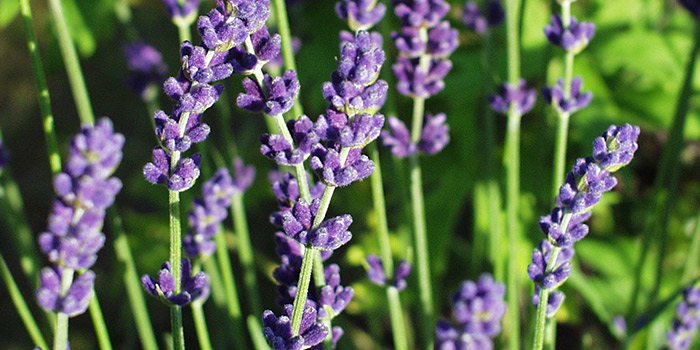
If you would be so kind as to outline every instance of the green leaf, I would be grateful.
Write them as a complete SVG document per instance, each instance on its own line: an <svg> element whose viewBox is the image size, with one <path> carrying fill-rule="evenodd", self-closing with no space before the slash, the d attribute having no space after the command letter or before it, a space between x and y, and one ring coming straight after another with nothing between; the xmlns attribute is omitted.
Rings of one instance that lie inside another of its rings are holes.
<svg viewBox="0 0 700 350"><path fill-rule="evenodd" d="M0 0L0 28L5 28L16 18L20 11L19 2L15 0Z"/></svg>

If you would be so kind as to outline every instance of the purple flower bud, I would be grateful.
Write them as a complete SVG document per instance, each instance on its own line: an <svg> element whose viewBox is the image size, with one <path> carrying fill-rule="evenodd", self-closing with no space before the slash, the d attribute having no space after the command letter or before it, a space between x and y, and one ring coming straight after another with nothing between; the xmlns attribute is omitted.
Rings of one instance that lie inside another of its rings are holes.
<svg viewBox="0 0 700 350"><path fill-rule="evenodd" d="M156 280L145 274L141 280L145 290L152 295L158 298L166 305L176 305L183 306L197 299L206 300L209 294L209 283L208 276L203 272L199 272L192 277L191 263L189 259L183 258L181 261L181 270L180 293L175 294L176 282L171 273L171 267L168 261L163 263L158 274L158 279Z"/></svg>
<svg viewBox="0 0 700 350"><path fill-rule="evenodd" d="M610 175L608 171L602 169L594 162L592 158L578 158L572 171L567 174L565 183L561 186L557 202L569 210L574 213L580 213L588 210L602 199L603 193L611 190L617 183L616 178Z"/></svg>
<svg viewBox="0 0 700 350"><path fill-rule="evenodd" d="M80 315L86 311L93 296L93 288L95 275L92 271L88 270L75 279L64 296L61 295L61 284L62 272L59 267L52 268L48 267L41 269L40 278L40 286L36 293L36 297L39 305L47 312L58 312L66 314L70 317Z"/></svg>
<svg viewBox="0 0 700 350"><path fill-rule="evenodd" d="M180 130L178 122L170 117L162 110L157 110L154 116L155 122L155 131L163 146L170 150L182 152L186 151L190 148L192 144L204 141L208 136L210 132L210 128L206 123L200 123L201 115L195 113L190 115L182 137L180 135Z"/></svg>
<svg viewBox="0 0 700 350"><path fill-rule="evenodd" d="M184 19L195 15L200 3L200 0L185 0L182 4L177 0L163 0L163 2L169 15L173 20L178 19Z"/></svg>
<svg viewBox="0 0 700 350"><path fill-rule="evenodd" d="M453 64L448 60L431 60L429 67L428 73L424 72L419 66L419 59L416 58L412 59L401 56L397 58L397 63L391 67L397 79L397 90L403 95L427 98L438 93L444 89L444 78L451 69Z"/></svg>
<svg viewBox="0 0 700 350"><path fill-rule="evenodd" d="M562 18L558 15L553 15L551 18L551 24L544 27L544 32L549 41L554 45L562 47L565 50L576 54L582 51L588 44L595 34L595 25L590 22L578 22L574 16L571 16L571 22L568 28L564 28Z"/></svg>
<svg viewBox="0 0 700 350"><path fill-rule="evenodd" d="M506 311L506 305L504 300L505 292L505 286L501 283L495 282L492 276L484 273L479 279L477 283L470 281L463 282L460 288L452 297L452 306L455 319L462 327L463 332L471 334L481 334L489 337L493 337L500 333L501 329L500 322Z"/></svg>
<svg viewBox="0 0 700 350"><path fill-rule="evenodd" d="M211 107L216 102L223 92L223 85L217 85L213 86L203 83L191 86L193 87L181 97L175 107L173 114L179 117L184 112L200 114Z"/></svg>
<svg viewBox="0 0 700 350"><path fill-rule="evenodd" d="M218 170L217 171L212 178L205 182L202 186L202 195L203 199L202 203L209 207L218 206L216 207L226 208L231 205L231 198L236 190L233 179L230 174L227 168L223 167ZM241 161L237 157L236 160ZM239 166L243 166L242 162Z"/></svg>
<svg viewBox="0 0 700 350"><path fill-rule="evenodd" d="M680 0L681 5L682 5L694 16L698 19L700 19L700 1L696 0Z"/></svg>
<svg viewBox="0 0 700 350"><path fill-rule="evenodd" d="M444 0L398 0L393 2L396 16L400 18L402 25L416 27L426 27L430 28L436 26L449 11L450 7Z"/></svg>
<svg viewBox="0 0 700 350"><path fill-rule="evenodd" d="M410 58L414 58L418 57L426 52L427 43L420 38L418 28L407 26L401 28L401 33L395 32L391 33L391 37L396 47L401 53L403 55Z"/></svg>
<svg viewBox="0 0 700 350"><path fill-rule="evenodd" d="M324 139L333 141L345 147L349 147L362 148L376 139L379 135L384 124L384 116L381 114L370 114L365 113L352 117L349 122L333 126L338 123L328 123L325 116L320 116L316 124L316 130L322 135Z"/></svg>
<svg viewBox="0 0 700 350"><path fill-rule="evenodd" d="M319 311L317 316L322 319L327 318L333 318L344 310L350 302L354 295L354 291L352 287L345 287L340 285L340 270L338 264L331 264L324 269L324 273L327 285L321 288L321 290L318 296L317 307ZM329 315L327 314L326 307L330 308L333 314Z"/></svg>
<svg viewBox="0 0 700 350"><path fill-rule="evenodd" d="M241 45L249 35L254 33L260 29L264 24L268 17L270 12L268 1L250 0L217 0L217 7L204 16L201 15L197 23L198 30L202 37L204 45L209 49L214 49L218 51L227 51L235 46Z"/></svg>
<svg viewBox="0 0 700 350"><path fill-rule="evenodd" d="M516 112L521 115L528 113L533 108L536 101L537 94L534 89L527 89L526 81L522 78L516 88L508 83L504 83L501 87L499 93L491 96L490 100L491 108L495 111L502 114L507 114L512 104Z"/></svg>
<svg viewBox="0 0 700 350"><path fill-rule="evenodd" d="M576 77L571 81L570 94L570 98L566 99L564 92L564 83L563 79L559 79L556 85L552 87L547 87L543 88L543 98L550 104L560 113L564 113L571 114L586 107L591 101L594 95L589 91L581 94L582 82L581 77Z"/></svg>
<svg viewBox="0 0 700 350"><path fill-rule="evenodd" d="M65 166L65 170L71 177L76 178L84 174L96 178L104 179L110 176L121 161L122 157L122 148L124 144L124 135L114 132L112 122L107 118L102 118L94 126L84 125L80 133L74 136L69 146L69 156Z"/></svg>
<svg viewBox="0 0 700 350"><path fill-rule="evenodd" d="M281 48L281 37L278 33L271 36L266 26L263 25L260 29L251 35L251 39L255 53L260 65L262 65L271 60L279 56Z"/></svg>
<svg viewBox="0 0 700 350"><path fill-rule="evenodd" d="M546 289L554 289L563 283L570 276L571 266L570 260L574 253L573 247L562 248L557 257L557 260L551 272L547 272L547 269L553 248L553 245L547 240L542 240L537 248L533 250L532 257L532 263L528 265L528 277L538 285L542 284Z"/></svg>
<svg viewBox="0 0 700 350"><path fill-rule="evenodd" d="M375 285L383 286L386 284L387 280L384 269L382 259L374 255L371 254L367 256L368 270L368 277ZM397 288L398 291L402 291L407 287L406 278L410 275L411 269L411 265L406 260L402 260L398 265L394 274L392 285Z"/></svg>
<svg viewBox="0 0 700 350"><path fill-rule="evenodd" d="M374 163L365 155L361 154L361 149L351 149L343 164L341 164L340 154L336 149L323 147L321 144L315 144L311 152L311 166L314 171L326 185L342 187L350 184L355 181L362 180L370 175L374 170Z"/></svg>
<svg viewBox="0 0 700 350"><path fill-rule="evenodd" d="M451 28L448 21L443 21L429 31L428 38L427 51L433 58L446 58L454 52L459 45L458 35L459 36L458 30Z"/></svg>
<svg viewBox="0 0 700 350"><path fill-rule="evenodd" d="M164 81L167 67L163 61L161 53L151 46L141 42L132 44L125 45L123 50L127 63L128 69L131 73L127 78L127 84L130 86L140 95L142 99L147 101L156 98L157 87Z"/></svg>
<svg viewBox="0 0 700 350"><path fill-rule="evenodd" d="M153 150L153 161L145 165L143 169L143 174L148 181L154 184L165 184L170 190L177 191L184 191L192 187L200 174L199 168L201 161L201 155L195 154L188 158L181 158L173 171L170 170L171 156L163 149L159 147Z"/></svg>
<svg viewBox="0 0 700 350"><path fill-rule="evenodd" d="M270 346L275 350L296 350L307 349L322 343L330 331L323 323L317 319L317 313L315 308L311 307L306 307L303 312L298 336L293 336L291 320L291 313L292 305L285 305L285 315L278 318L272 311L266 309L263 315L263 324L264 328L263 332Z"/></svg>
<svg viewBox="0 0 700 350"><path fill-rule="evenodd" d="M426 113L424 117L422 133L421 134L421 138L418 144L418 148L423 152L430 155L438 154L449 142L449 127L446 123L446 114L441 113L434 115Z"/></svg>
<svg viewBox="0 0 700 350"><path fill-rule="evenodd" d="M234 173L233 178L233 186L235 191L244 192L250 187L255 179L255 173L256 175L255 167L251 165L247 167L241 158L238 157L234 159L233 166Z"/></svg>
<svg viewBox="0 0 700 350"><path fill-rule="evenodd" d="M550 318L554 316L562 304L565 298L565 294L563 292L556 290L551 290L549 296L548 303L546 309L546 316ZM535 287L535 291L532 297L532 302L534 306L539 306L539 294L541 289L540 285L536 284Z"/></svg>
<svg viewBox="0 0 700 350"><path fill-rule="evenodd" d="M612 124L603 135L595 139L593 147L593 158L606 170L610 172L614 172L626 165L631 161L638 147L637 140L640 133L640 127L628 124L619 127Z"/></svg>
<svg viewBox="0 0 700 350"><path fill-rule="evenodd" d="M501 1L493 0L488 2L484 16L475 1L468 1L465 5L462 15L462 19L465 26L479 34L485 34L490 27L495 27L501 24L505 16L505 12L500 2Z"/></svg>
<svg viewBox="0 0 700 350"><path fill-rule="evenodd" d="M281 77L272 78L266 74L264 78L265 84L268 90L269 96L264 93L259 85L252 79L248 77L243 80L243 85L246 92L238 95L237 100L237 105L242 108L252 112L264 112L269 115L273 116L285 113L291 109L299 92L300 85L293 70L289 70Z"/></svg>
<svg viewBox="0 0 700 350"><path fill-rule="evenodd" d="M696 286L689 286L684 290L683 299L676 309L676 316L672 323L672 327L667 334L667 339L671 350L684 350L689 348L700 324L700 289Z"/></svg>
<svg viewBox="0 0 700 350"><path fill-rule="evenodd" d="M466 332L459 332L448 320L439 320L436 327L436 334L434 346L435 350L493 350L493 342L488 336L481 334L474 334Z"/></svg>
<svg viewBox="0 0 700 350"><path fill-rule="evenodd" d="M276 197L277 197L279 206L284 210L290 210L300 197L299 188L297 180L291 173L286 173L280 177L279 176L271 177L272 189ZM309 183L312 199L320 199L322 194L325 189L325 184L318 182L313 186Z"/></svg>
<svg viewBox="0 0 700 350"><path fill-rule="evenodd" d="M388 119L389 131L382 131L381 136L384 146L389 147L394 155L399 158L404 158L416 152L418 150L417 145L411 142L411 136L409 131L405 124L398 118L391 116Z"/></svg>
<svg viewBox="0 0 700 350"><path fill-rule="evenodd" d="M335 9L338 16L343 20L347 21L349 26L353 31L366 30L370 28L379 22L385 14L386 8L384 4L380 3L376 0L341 0L336 3Z"/></svg>
<svg viewBox="0 0 700 350"><path fill-rule="evenodd" d="M567 225L566 232L562 232L561 225L565 210L559 207L555 207L550 215L540 217L539 225L542 231L549 239L553 243L560 247L572 247L574 243L578 241L587 235L589 230L588 226L583 223L591 217L591 211L573 215Z"/></svg>
<svg viewBox="0 0 700 350"><path fill-rule="evenodd" d="M300 237L300 242L303 244L308 244L322 250L331 251L335 250L348 242L352 237L351 232L347 230L352 222L352 217L349 215L342 215L325 221L317 228L310 231L307 237Z"/></svg>

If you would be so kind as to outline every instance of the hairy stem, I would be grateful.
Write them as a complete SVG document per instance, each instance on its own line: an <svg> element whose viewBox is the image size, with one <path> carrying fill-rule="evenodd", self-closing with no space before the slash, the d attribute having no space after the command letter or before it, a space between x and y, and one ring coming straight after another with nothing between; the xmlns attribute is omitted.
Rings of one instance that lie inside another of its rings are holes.
<svg viewBox="0 0 700 350"><path fill-rule="evenodd" d="M294 300L292 318L291 317L293 335L298 337L304 309L306 302L311 279L314 262L315 248L308 246L305 247L299 279L297 291L297 294Z"/></svg>
<svg viewBox="0 0 700 350"><path fill-rule="evenodd" d="M181 282L181 220L179 192L168 189L169 197L169 220L170 244L169 261L173 278L175 282L175 294L180 293L181 287L180 280ZM174 350L180 350L184 349L184 333L180 306L174 305L171 308L171 321L173 342Z"/></svg>

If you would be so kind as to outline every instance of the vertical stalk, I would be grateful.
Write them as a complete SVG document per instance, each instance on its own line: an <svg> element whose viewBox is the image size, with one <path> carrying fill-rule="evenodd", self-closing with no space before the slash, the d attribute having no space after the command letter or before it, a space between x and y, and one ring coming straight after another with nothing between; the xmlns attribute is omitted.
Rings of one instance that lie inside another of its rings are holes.
<svg viewBox="0 0 700 350"><path fill-rule="evenodd" d="M176 23L176 25L178 29L178 34L180 42L181 43L185 41L191 41L191 34L190 23Z"/></svg>
<svg viewBox="0 0 700 350"><path fill-rule="evenodd" d="M685 285L691 281L693 277L697 275L698 269L699 264L700 266L700 215L699 213L696 219L694 230L693 229L692 238L690 246L688 247L687 256L682 275L681 283Z"/></svg>
<svg viewBox="0 0 700 350"><path fill-rule="evenodd" d="M20 317L35 346L44 349L48 349L48 346L38 326L15 281L2 255L0 253L0 276L7 286L10 297L17 310Z"/></svg>
<svg viewBox="0 0 700 350"><path fill-rule="evenodd" d="M259 293L253 254L253 249L250 240L249 230L245 210L242 193L237 192L233 196L231 209L236 237L237 235L239 257L243 266L243 279L249 301L251 308L251 314L258 316L262 315L262 308Z"/></svg>
<svg viewBox="0 0 700 350"><path fill-rule="evenodd" d="M112 348L111 343L107 329L104 320L103 314L96 293L90 301L89 310L93 323L95 331L99 346L101 350L111 350Z"/></svg>
<svg viewBox="0 0 700 350"><path fill-rule="evenodd" d="M169 220L170 242L169 262L171 268L171 272L175 282L175 294L180 293L181 287L181 220L179 192L168 190L169 196ZM184 350L184 333L182 320L181 307L174 304L171 308L171 322L173 342L173 350Z"/></svg>
<svg viewBox="0 0 700 350"><path fill-rule="evenodd" d="M394 342L394 350L408 350L408 337L405 328L405 323L398 289L393 286L388 286L386 290L389 305L390 317L391 319L392 335Z"/></svg>
<svg viewBox="0 0 700 350"><path fill-rule="evenodd" d="M217 247L217 259L222 276L227 301L228 313L232 320L232 326L236 341L236 348L244 348L246 343L244 334L242 328L243 319L233 271L225 237L223 232L218 233L220 234L215 235L215 239Z"/></svg>
<svg viewBox="0 0 700 350"><path fill-rule="evenodd" d="M292 44L292 36L291 34L285 0L274 0L274 6L275 14L278 24L278 30L282 40L282 52L285 65L285 69L297 71ZM296 103L293 104L292 111L294 117L299 117L304 113L300 102L302 96L298 94Z"/></svg>
<svg viewBox="0 0 700 350"><path fill-rule="evenodd" d="M299 279L297 294L294 300L293 307L292 320L291 318L293 335L295 336L299 335L301 321L306 302L311 279L312 271L314 263L314 258L315 252L313 247L305 247Z"/></svg>
<svg viewBox="0 0 700 350"><path fill-rule="evenodd" d="M66 313L58 312L56 314L56 328L54 334L54 339L53 350L63 350L67 348L68 340L69 317ZM74 270L67 268L62 268L60 295L62 297L66 295L73 281Z"/></svg>
<svg viewBox="0 0 700 350"><path fill-rule="evenodd" d="M508 114L508 126L506 140L506 147L508 154L505 162L507 175L506 180L507 196L506 213L507 221L506 225L508 244L507 271L507 294L509 338L509 350L518 350L520 346L520 322L518 297L519 297L519 282L517 277L519 270L516 264L517 248L517 243L520 237L519 203L520 189L519 177L520 173L520 123L521 115L512 105ZM505 0L506 16L508 70L508 82L516 87L520 79L520 42L519 25L521 5L521 0Z"/></svg>
<svg viewBox="0 0 700 350"><path fill-rule="evenodd" d="M68 29L61 2L61 0L49 0L49 5L56 29L57 37L64 61L79 117L82 123L94 124L94 116L84 79L79 60Z"/></svg>
<svg viewBox="0 0 700 350"><path fill-rule="evenodd" d="M226 305L227 301L221 275L217 263L217 259L210 257L202 261L203 269L208 275L209 279L211 292L211 296L215 305L218 307L227 307Z"/></svg>
<svg viewBox="0 0 700 350"><path fill-rule="evenodd" d="M203 310L202 304L199 300L192 302L191 306L195 327L199 343L200 349L205 350L212 350L212 347L208 332L206 321Z"/></svg>

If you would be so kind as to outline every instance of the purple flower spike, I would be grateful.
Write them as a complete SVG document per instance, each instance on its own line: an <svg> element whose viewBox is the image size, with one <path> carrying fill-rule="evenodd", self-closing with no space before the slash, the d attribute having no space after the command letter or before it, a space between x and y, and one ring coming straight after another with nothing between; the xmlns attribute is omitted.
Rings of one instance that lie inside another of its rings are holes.
<svg viewBox="0 0 700 350"><path fill-rule="evenodd" d="M543 88L543 98L550 104L560 113L572 114L573 113L588 106L592 100L593 94L589 91L583 93L581 92L582 84L582 77L576 77L571 81L570 92L570 98L566 100L564 93L564 83L563 79L559 79L556 85L552 87L547 87Z"/></svg>
<svg viewBox="0 0 700 350"><path fill-rule="evenodd" d="M177 121L171 118L163 110L157 110L154 116L156 128L155 131L163 146L170 150L182 152L187 151L193 143L198 143L204 141L208 136L211 130L208 124L200 123L201 115L195 114L190 116L183 136L180 138L180 129Z"/></svg>
<svg viewBox="0 0 700 350"><path fill-rule="evenodd" d="M382 19L386 12L386 8L384 4L380 3L376 0L340 0L336 5L335 9L338 16L343 20L347 21L349 26L353 31L366 30L372 27Z"/></svg>
<svg viewBox="0 0 700 350"><path fill-rule="evenodd" d="M201 154L195 154L189 158L181 158L174 171L170 172L170 165L171 157L163 148L155 148L153 152L153 161L144 166L143 173L146 179L153 184L165 184L171 190L181 192L191 188L200 174Z"/></svg>
<svg viewBox="0 0 700 350"><path fill-rule="evenodd" d="M394 155L399 158L404 158L416 152L418 149L417 145L411 142L411 136L409 131L405 124L398 118L391 116L388 119L389 131L382 131L381 136L384 146L389 147Z"/></svg>
<svg viewBox="0 0 700 350"><path fill-rule="evenodd" d="M233 178L233 186L234 190L243 193L251 186L255 179L256 169L251 165L247 167L241 158L238 157L234 159L233 166L234 173Z"/></svg>
<svg viewBox="0 0 700 350"><path fill-rule="evenodd" d="M433 58L446 58L454 52L459 45L458 35L459 36L458 30L451 28L448 21L443 21L429 31L427 51Z"/></svg>
<svg viewBox="0 0 700 350"><path fill-rule="evenodd" d="M347 243L352 237L351 232L347 230L354 219L349 215L343 215L325 221L317 228L308 233L308 237L300 237L300 242L304 244L309 244L321 250L332 251L337 249Z"/></svg>
<svg viewBox="0 0 700 350"><path fill-rule="evenodd" d="M393 2L396 16L400 18L403 26L420 27L435 27L449 11L450 7L444 0L398 0Z"/></svg>
<svg viewBox="0 0 700 350"><path fill-rule="evenodd" d="M696 286L689 286L684 290L682 302L678 305L675 318L672 323L672 328L667 334L668 343L671 350L685 350L689 348L700 324L700 289Z"/></svg>
<svg viewBox="0 0 700 350"><path fill-rule="evenodd" d="M435 95L444 89L444 83L443 79L452 68L452 62L448 60L431 60L428 73L423 72L419 66L419 60L400 56L392 67L397 79L397 90L403 95L427 98L431 96Z"/></svg>
<svg viewBox="0 0 700 350"><path fill-rule="evenodd" d="M554 45L562 47L565 50L576 54L582 51L588 44L595 34L595 25L590 22L578 22L574 16L571 17L571 22L568 28L564 28L562 18L558 15L553 15L551 19L551 24L546 26L544 30L546 36L550 42Z"/></svg>
<svg viewBox="0 0 700 350"><path fill-rule="evenodd" d="M374 164L367 156L362 154L360 149L351 149L343 165L340 161L340 154L335 149L323 147L321 144L315 144L312 150L311 166L316 173L326 185L331 186L343 187L348 185L355 181L362 180L370 175L374 170Z"/></svg>
<svg viewBox="0 0 700 350"><path fill-rule="evenodd" d="M167 67L163 61L161 53L151 46L144 43L141 42L127 45L122 49L127 62L128 69L131 73L127 78L127 84L133 88L141 97L143 100L148 101L156 97L158 86L164 81Z"/></svg>
<svg viewBox="0 0 700 350"><path fill-rule="evenodd" d="M550 318L554 316L562 304L565 298L565 294L563 292L556 290L552 290L550 293L546 310L546 316ZM531 299L534 306L539 306L539 294L541 289L540 285L536 284L535 287L535 291Z"/></svg>
<svg viewBox="0 0 700 350"><path fill-rule="evenodd" d="M203 42L208 49L214 49L218 51L227 51L234 47L242 44L249 35L254 33L260 29L264 24L268 17L270 12L268 1L250 0L217 0L217 8L213 9L206 15L200 17L197 23L198 30L202 37Z"/></svg>
<svg viewBox="0 0 700 350"><path fill-rule="evenodd" d="M698 19L700 19L700 1L696 0L680 0L681 5L682 5L694 16Z"/></svg>
<svg viewBox="0 0 700 350"><path fill-rule="evenodd" d="M434 346L435 350L493 350L493 343L490 338L482 334L463 333L459 331L449 322L445 320L439 320L436 327L436 334Z"/></svg>
<svg viewBox="0 0 700 350"><path fill-rule="evenodd" d="M386 284L387 280L384 269L382 259L374 255L371 254L367 256L368 270L368 277L375 285L383 286ZM411 270L411 266L405 259L399 262L395 272L392 285L397 288L398 291L402 291L407 287L406 279L410 274Z"/></svg>
<svg viewBox="0 0 700 350"><path fill-rule="evenodd" d="M548 289L554 289L563 283L569 276L571 269L571 265L570 260L574 253L573 248L562 248L558 256L552 272L547 273L546 269L550 259L553 248L553 246L548 240L542 240L537 248L533 250L532 259L532 263L528 265L528 277L538 285L542 284Z"/></svg>
<svg viewBox="0 0 700 350"><path fill-rule="evenodd" d="M158 279L156 280L147 275L142 276L142 283L146 291L158 298L167 305L175 305L184 306L195 300L205 300L209 294L209 284L208 277L204 272L200 272L192 276L190 259L184 258L181 261L181 270L180 293L175 295L176 282L172 276L169 261L162 264L161 269L158 274Z"/></svg>
<svg viewBox="0 0 700 350"><path fill-rule="evenodd" d="M36 297L39 305L47 312L58 312L66 314L70 317L80 315L86 311L93 296L93 288L95 275L92 271L88 270L75 279L65 296L61 297L61 278L62 274L60 268L56 268L46 267L41 270L40 277L40 286L36 293Z"/></svg>
<svg viewBox="0 0 700 350"><path fill-rule="evenodd" d="M297 350L308 349L322 343L330 331L317 318L316 308L308 307L303 311L301 323L298 336L293 336L292 326L290 317L291 313L292 305L285 305L285 315L278 318L271 310L265 310L263 317L264 334L270 346L275 350Z"/></svg>
<svg viewBox="0 0 700 350"><path fill-rule="evenodd" d="M614 172L626 165L631 161L638 147L637 140L640 133L640 127L628 124L619 127L614 125L610 126L602 136L595 139L593 149L593 156L597 162L599 162L604 169L610 172Z"/></svg>
<svg viewBox="0 0 700 350"><path fill-rule="evenodd" d="M300 85L296 77L296 72L289 70L281 77L277 77L273 79L267 74L264 76L265 84L269 91L269 96L266 97L261 88L254 80L248 77L244 79L243 84L246 92L238 95L237 100L238 106L252 112L264 112L269 115L273 116L285 113L291 109L299 92Z"/></svg>
<svg viewBox="0 0 700 350"><path fill-rule="evenodd" d="M500 2L501 1L493 0L488 2L484 15L482 13L475 1L468 1L465 5L462 15L462 20L465 26L479 34L485 34L489 28L498 26L502 23L505 16L505 12Z"/></svg>
<svg viewBox="0 0 700 350"><path fill-rule="evenodd" d="M200 0L187 0L182 4L177 0L163 0L163 4L164 4L169 15L173 20L178 21L188 21L190 17L192 21L193 20L200 3Z"/></svg>
<svg viewBox="0 0 700 350"><path fill-rule="evenodd" d="M527 89L526 81L522 78L516 88L508 83L502 85L498 94L491 96L490 100L491 108L495 111L502 114L507 114L512 104L518 114L522 115L528 113L534 106L537 94L534 89Z"/></svg>
<svg viewBox="0 0 700 350"><path fill-rule="evenodd" d="M446 123L446 116L443 112L433 116L429 113L425 115L421 137L421 139L418 144L418 148L423 152L430 155L438 154L449 142L449 127Z"/></svg>
<svg viewBox="0 0 700 350"><path fill-rule="evenodd" d="M465 281L457 292L453 295L452 300L453 312L456 320L462 327L463 331L472 334L482 334L488 337L493 337L500 333L501 329L500 322L506 311L506 305L504 300L505 292L505 286L501 283L494 281L493 277L487 274L483 274L479 279L477 283L470 281Z"/></svg>

